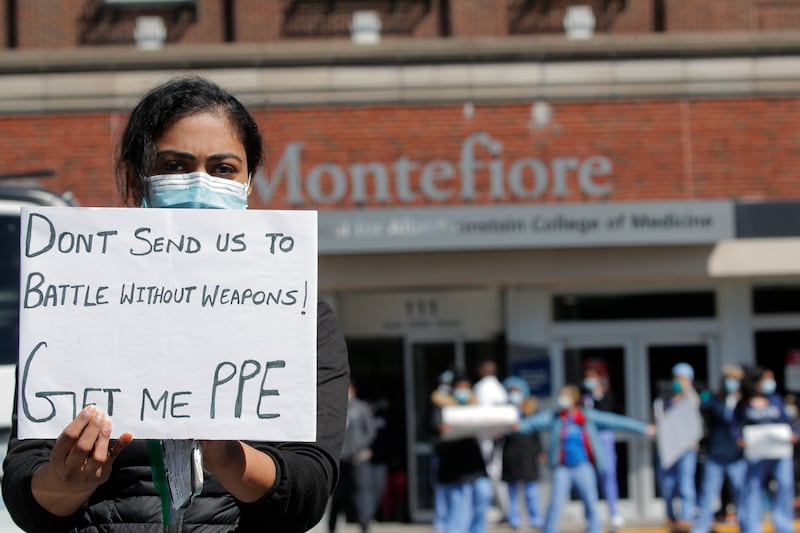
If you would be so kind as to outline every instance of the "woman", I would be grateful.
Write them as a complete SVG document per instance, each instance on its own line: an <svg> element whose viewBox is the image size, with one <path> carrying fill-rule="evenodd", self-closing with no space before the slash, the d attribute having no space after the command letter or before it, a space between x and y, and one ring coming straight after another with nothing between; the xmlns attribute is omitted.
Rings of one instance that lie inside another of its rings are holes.
<svg viewBox="0 0 800 533"><path fill-rule="evenodd" d="M741 367L734 365L728 365L723 368L720 391L702 402L700 409L705 421L707 436L707 452L702 471L702 487L697 516L692 528L692 533L708 533L711 528L716 501L720 497L724 479L728 479L733 502L737 502L743 484L746 467L741 448L738 446L732 430L734 411L741 397L740 385L743 375Z"/></svg>
<svg viewBox="0 0 800 533"><path fill-rule="evenodd" d="M312 443L221 441L201 441L205 479L201 493L185 512L177 528L186 531L306 531L321 519L337 478L346 415L349 374L345 343L332 310L324 303L318 301L317 440ZM197 207L245 209L250 180L262 161L262 140L256 123L240 102L217 85L198 77L177 78L151 90L132 111L122 139L117 166L118 183L124 202L143 207ZM55 440L17 440L15 425L4 464L3 497L11 515L21 528L32 531L163 531L160 499L153 485L146 443L123 430L116 441L111 441L112 420L93 406L86 406Z"/></svg>
<svg viewBox="0 0 800 533"><path fill-rule="evenodd" d="M442 443L440 439L434 437L433 446L433 453L431 459L431 474L432 478L434 507L433 522L433 528L435 532L442 533L446 532L447 516L447 505L445 485L438 481L438 467L440 460L440 454L439 449ZM434 425L432 429L435 436L440 433L441 411L445 406L458 405L453 395L452 384L455 373L451 370L445 370L438 377L438 386L431 394L431 409Z"/></svg>
<svg viewBox="0 0 800 533"><path fill-rule="evenodd" d="M603 448L605 467L605 471L598 474L600 478L600 488L608 506L611 528L615 530L623 526L624 520L618 508L619 490L617 475L617 460L615 436L611 430L600 430L599 435ZM582 385L585 392L582 399L584 407L590 407L603 411L616 412L616 403L610 387L608 376L602 365L591 361L587 361Z"/></svg>
<svg viewBox="0 0 800 533"><path fill-rule="evenodd" d="M628 431L650 435L655 433L654 428L634 419L617 414L580 406L580 391L577 386L567 385L561 389L557 400L558 409L554 411L543 411L520 420L519 431L525 433L544 430L550 432L549 463L553 471L550 504L546 514L543 533L556 533L561 515L573 486L584 504L588 533L599 533L601 529L597 510L598 498L596 468L600 472L604 472L603 454L597 430L606 429Z"/></svg>
<svg viewBox="0 0 800 533"><path fill-rule="evenodd" d="M437 481L443 488L446 512L444 531L448 533L486 533L486 513L489 507L491 498L491 482L488 476L484 459L477 438L473 436L452 437L447 435L452 429L443 422L442 410L450 405L433 409L434 432L443 438L437 447L439 462L437 472ZM474 405L476 401L469 378L465 373L456 372L452 382L453 388L452 395L456 405Z"/></svg>
<svg viewBox="0 0 800 533"><path fill-rule="evenodd" d="M663 468L660 455L657 459L657 473L665 505L668 524L678 531L689 531L693 525L696 511L696 493L695 476L697 460L697 443L683 452L677 460L667 468ZM700 422L699 410L700 400L693 384L694 378L694 368L686 362L676 363L672 368L671 391L667 397L657 399L655 403L655 411L665 413L686 401L697 407L697 423L699 428ZM678 499L680 504L678 512L675 511L674 499Z"/></svg>
<svg viewBox="0 0 800 533"><path fill-rule="evenodd" d="M522 489L528 514L528 525L534 528L541 528L543 521L539 504L539 464L543 451L539 435L534 433L524 434L515 432L507 435L503 441L502 456L502 472L501 479L506 482L508 493L508 510L507 517L509 525L514 529L518 529L522 526L518 506L518 490ZM503 384L508 393L509 402L519 408L520 418L532 415L536 411L537 401L536 397L530 395L530 390L526 381L518 376L512 376L504 379Z"/></svg>
<svg viewBox="0 0 800 533"><path fill-rule="evenodd" d="M763 529L761 523L766 479L771 476L775 480L777 488L772 503L771 517L776 533L788 533L794 531L793 520L793 503L794 481L791 445L787 447L787 454L783 457L759 457L758 451L748 450L744 436L747 426L763 425L767 424L788 426L789 441L794 444L798 440L797 431L787 413L781 397L776 394L776 383L773 372L765 368L756 367L748 369L742 382L742 398L734 413L734 430L740 445L744 447L747 464L738 515L741 532L746 533L761 533Z"/></svg>

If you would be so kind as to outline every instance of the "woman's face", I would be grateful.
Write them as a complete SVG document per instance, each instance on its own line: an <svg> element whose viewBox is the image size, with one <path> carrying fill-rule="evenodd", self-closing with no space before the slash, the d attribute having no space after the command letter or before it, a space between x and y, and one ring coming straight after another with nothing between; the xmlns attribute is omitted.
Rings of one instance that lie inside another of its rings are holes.
<svg viewBox="0 0 800 533"><path fill-rule="evenodd" d="M195 172L204 172L214 177L234 180L244 184L248 181L247 155L244 147L227 117L220 113L200 113L182 118L154 142L157 154L155 164L149 175L180 174Z"/></svg>

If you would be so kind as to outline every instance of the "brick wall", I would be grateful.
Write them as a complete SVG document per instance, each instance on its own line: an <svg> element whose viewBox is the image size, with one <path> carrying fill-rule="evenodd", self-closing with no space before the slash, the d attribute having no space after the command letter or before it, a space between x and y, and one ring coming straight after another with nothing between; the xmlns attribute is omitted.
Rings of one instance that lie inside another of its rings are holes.
<svg viewBox="0 0 800 533"><path fill-rule="evenodd" d="M332 172L340 172L347 185L340 202L332 204L307 201L304 205L325 208L353 207L351 175L352 164L381 163L390 175L390 202L374 202L375 187L368 185L366 206L460 204L460 161L465 140L478 133L487 134L496 145L493 154L485 143L475 143L475 197L472 204L717 199L800 199L800 183L796 171L800 164L800 98L765 99L694 100L551 104L552 120L544 125L531 123L531 104L478 105L470 116L461 105L279 108L253 110L267 139L268 181L279 184L268 205L257 196L266 194L262 182L251 199L251 207L287 208L286 181L276 176L289 143L304 143L298 150L299 174L306 179L316 171L319 189L326 200L334 197ZM116 112L23 117L0 117L0 164L6 173L53 169L57 176L43 184L59 192L72 191L82 205L117 205L112 176L114 143L126 117ZM596 181L613 186L609 195L593 196L580 189L574 165L584 163L592 156L606 157L614 169ZM432 201L419 195L421 169L433 161L450 164L455 176L437 182L447 198ZM395 165L402 156L407 157L409 182L414 200L401 203L396 187ZM512 195L508 179L515 164L522 169L520 186L528 192L526 197ZM492 165L501 165L503 195L497 196L488 169ZM565 168L562 194L555 191L554 167L572 160ZM540 165L537 183L534 167Z"/></svg>
<svg viewBox="0 0 800 533"><path fill-rule="evenodd" d="M669 32L797 30L800 26L800 11L792 0L633 0L610 2L603 0L550 0L547 5L523 0L450 0L450 30L453 37L477 37L517 35L542 35L562 32L562 20L567 6L578 2L594 6L598 33L640 33L654 31L657 5L663 6L663 28ZM17 1L18 48L63 48L132 43L135 17L140 14L163 14L169 33L168 43L175 44L219 43L225 40L225 17L222 0L198 0L196 17L192 19L188 12L158 11L137 11L99 12L96 3L83 0ZM295 2L291 0L236 0L233 18L234 35L236 43L311 40L347 39L352 12L357 9L377 9L381 14L386 39L400 39L441 36L440 2L373 0L338 0L332 4L325 2ZM0 2L0 38L6 31L7 21L6 2ZM2 39L2 46L7 46L7 39Z"/></svg>

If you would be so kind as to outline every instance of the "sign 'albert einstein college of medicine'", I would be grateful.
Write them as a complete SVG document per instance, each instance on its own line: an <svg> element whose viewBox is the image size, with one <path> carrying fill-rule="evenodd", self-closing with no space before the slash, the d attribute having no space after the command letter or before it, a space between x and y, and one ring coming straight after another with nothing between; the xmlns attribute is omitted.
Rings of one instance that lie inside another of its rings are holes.
<svg viewBox="0 0 800 533"><path fill-rule="evenodd" d="M419 162L403 154L390 165L378 162L357 162L344 166L326 161L304 169L302 141L287 144L271 176L257 175L254 181L258 195L269 204L279 191L285 191L284 201L290 205L334 205L342 202L371 208L365 209L320 211L319 220L320 254L599 246L705 244L734 236L733 202L726 201L671 202L565 203L579 191L579 197L601 200L613 192L614 163L606 156L558 157L545 161L532 157L504 160L502 143L483 131L463 139L457 161L437 160ZM566 202L557 204L533 204L546 194ZM486 190L478 190L478 176L488 178ZM410 207L422 203L435 207Z"/></svg>

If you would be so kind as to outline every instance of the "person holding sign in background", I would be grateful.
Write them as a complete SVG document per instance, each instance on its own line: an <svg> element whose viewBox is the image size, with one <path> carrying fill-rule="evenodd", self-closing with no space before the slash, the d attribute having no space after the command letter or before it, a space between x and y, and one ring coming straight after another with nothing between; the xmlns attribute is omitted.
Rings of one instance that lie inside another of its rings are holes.
<svg viewBox="0 0 800 533"><path fill-rule="evenodd" d="M772 503L771 515L776 533L788 533L794 531L793 514L794 475L792 462L793 445L798 439L798 432L787 413L782 399L776 392L776 382L772 370L759 367L751 367L746 370L742 383L742 398L734 413L734 433L743 449L747 466L740 498L741 505L737 506L737 516L742 533L761 533L763 529L761 521L764 508L765 482L771 476L775 480L777 489L771 497Z"/></svg>
<svg viewBox="0 0 800 533"><path fill-rule="evenodd" d="M317 305L317 405L315 442L201 441L204 475L202 491L185 511L177 529L212 531L263 531L304 532L320 521L339 474L339 462L346 417L349 370L345 343L332 309L320 300ZM200 208L245 209L252 177L262 162L262 139L254 119L234 96L210 81L195 76L172 79L148 92L133 110L122 138L117 165L118 182L124 203L151 208ZM28 531L164 531L160 496L154 487L146 442L125 431L112 441L112 420L100 409L91 404L82 409L56 440L17 439L17 406L2 479L3 497L14 521Z"/></svg>
<svg viewBox="0 0 800 533"><path fill-rule="evenodd" d="M662 436L670 432L663 420L672 415L675 419L675 413L683 413L684 408L693 417L682 420L678 416L676 422L686 429L676 436L681 437L687 436L692 440L688 444L682 441L663 446L660 441L657 459L657 475L666 508L666 515L669 526L678 531L689 531L693 524L696 512L696 492L695 477L699 442L701 435L700 398L694 386L694 368L686 362L679 362L672 367L671 389L665 397L656 399L654 403L654 413L660 427L659 431ZM667 459L665 453L679 451L676 457ZM679 509L676 513L674 499L679 499ZM696 440L693 432L696 428Z"/></svg>
<svg viewBox="0 0 800 533"><path fill-rule="evenodd" d="M442 485L446 512L444 528L445 533L486 533L486 513L489 507L491 495L491 484L478 440L475 436L452 436L453 428L445 423L443 411L453 406L447 404L440 407L434 407L432 414L432 428L435 435L441 439L437 447L439 461L436 482ZM469 377L462 371L456 371L452 380L452 395L456 406L476 405L476 400Z"/></svg>

